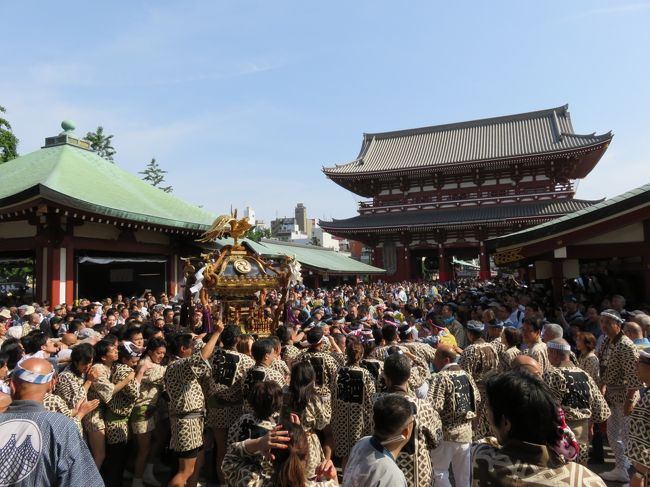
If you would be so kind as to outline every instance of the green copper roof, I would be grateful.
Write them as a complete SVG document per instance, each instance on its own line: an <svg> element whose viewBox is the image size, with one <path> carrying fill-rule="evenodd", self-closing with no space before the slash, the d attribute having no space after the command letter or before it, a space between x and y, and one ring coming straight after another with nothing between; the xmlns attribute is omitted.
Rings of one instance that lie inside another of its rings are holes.
<svg viewBox="0 0 650 487"><path fill-rule="evenodd" d="M330 249L309 245L305 245L265 239L258 243L245 238L244 243L256 253L265 257L286 256L294 257L304 266L314 269L335 274L363 275L384 273L386 270L369 265ZM224 238L216 241L217 246L232 244L232 239Z"/></svg>
<svg viewBox="0 0 650 487"><path fill-rule="evenodd" d="M217 215L196 207L145 182L116 165L87 150L68 144L63 144L43 148L0 165L0 207L15 204L35 197L39 197L72 208L114 218L169 227L201 231L206 231Z"/></svg>

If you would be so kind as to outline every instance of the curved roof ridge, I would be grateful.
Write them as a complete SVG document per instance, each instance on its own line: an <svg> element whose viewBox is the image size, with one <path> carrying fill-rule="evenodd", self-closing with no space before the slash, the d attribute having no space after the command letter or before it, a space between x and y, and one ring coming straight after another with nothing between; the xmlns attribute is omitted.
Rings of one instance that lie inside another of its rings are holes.
<svg viewBox="0 0 650 487"><path fill-rule="evenodd" d="M561 136L566 137L584 138L585 139L594 138L603 140L614 137L611 130L607 132L602 134L597 134L595 131L590 134L585 134L567 133L563 132Z"/></svg>
<svg viewBox="0 0 650 487"><path fill-rule="evenodd" d="M503 122L539 118L552 115L554 113L569 117L568 106L570 105L566 104L561 106L553 108L515 114L478 119L467 121L428 126L416 128L363 134L364 140L375 138L388 138L412 135L464 128L490 125Z"/></svg>
<svg viewBox="0 0 650 487"><path fill-rule="evenodd" d="M39 194L48 194L55 202L71 204L78 208L126 219L141 222L148 222L154 219L167 222L176 222L178 227L195 228L207 226L213 221L216 215L205 209L197 207L174 194L169 194L153 186L127 170L104 159L94 153L78 147L66 144L46 147L24 155L0 166L0 177L12 183L0 189L0 201L33 188L39 188ZM114 183L113 188L102 190L98 189L102 182Z"/></svg>

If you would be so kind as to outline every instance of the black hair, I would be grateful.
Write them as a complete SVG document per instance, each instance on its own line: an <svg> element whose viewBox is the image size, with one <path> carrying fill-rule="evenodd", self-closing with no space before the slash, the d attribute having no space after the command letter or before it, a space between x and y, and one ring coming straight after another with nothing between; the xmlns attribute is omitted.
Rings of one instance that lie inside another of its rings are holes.
<svg viewBox="0 0 650 487"><path fill-rule="evenodd" d="M21 341L26 354L33 354L37 352L47 343L48 337L45 333L39 330L34 330L27 335L22 337Z"/></svg>
<svg viewBox="0 0 650 487"><path fill-rule="evenodd" d="M393 385L401 385L407 382L411 374L411 363L409 358L402 353L393 353L384 360L384 375L390 380Z"/></svg>
<svg viewBox="0 0 650 487"><path fill-rule="evenodd" d="M233 348L236 344L241 334L241 328L237 325L232 324L226 326L220 336L220 339L224 347L225 348L229 349Z"/></svg>
<svg viewBox="0 0 650 487"><path fill-rule="evenodd" d="M22 346L20 340L16 338L7 338L4 342L0 348L0 351L8 356L7 365L10 370L13 370L18 362L23 356L24 354Z"/></svg>
<svg viewBox="0 0 650 487"><path fill-rule="evenodd" d="M63 317L54 316L50 321L49 327L47 327L48 336L56 338L60 336L62 332L61 326L64 321ZM58 326L58 328L54 327Z"/></svg>
<svg viewBox="0 0 650 487"><path fill-rule="evenodd" d="M323 337L324 333L322 328L318 326L316 326L309 330L306 335L307 337L307 341L312 345L319 343Z"/></svg>
<svg viewBox="0 0 650 487"><path fill-rule="evenodd" d="M118 346L118 359L119 361L124 363L124 362L129 360L132 358L131 353L126 347L123 343Z"/></svg>
<svg viewBox="0 0 650 487"><path fill-rule="evenodd" d="M522 341L522 338L520 330L512 327L505 327L503 331L503 336L504 336L509 348L514 346L519 347Z"/></svg>
<svg viewBox="0 0 650 487"><path fill-rule="evenodd" d="M313 367L309 361L302 360L293 364L291 371L291 376L289 385L287 389L287 400L285 403L286 410L284 414L292 412L300 415L306 408L309 402L315 393L315 379L316 375Z"/></svg>
<svg viewBox="0 0 650 487"><path fill-rule="evenodd" d="M275 334L278 337L282 344L289 344L291 340L292 332L291 334L291 329L286 326L282 325L281 325L276 328Z"/></svg>
<svg viewBox="0 0 650 487"><path fill-rule="evenodd" d="M76 318L83 322L87 322L91 320L92 318L92 316L88 313L79 313Z"/></svg>
<svg viewBox="0 0 650 487"><path fill-rule="evenodd" d="M336 344L339 348L344 347L347 341L347 337L345 334L341 333L335 333L331 335L333 338Z"/></svg>
<svg viewBox="0 0 650 487"><path fill-rule="evenodd" d="M248 400L256 417L262 420L266 420L281 410L283 396L282 389L275 381L262 381L254 384L251 389L248 395Z"/></svg>
<svg viewBox="0 0 650 487"><path fill-rule="evenodd" d="M482 330L474 330L467 328L465 328L466 333L470 335L476 340L484 337L484 331Z"/></svg>
<svg viewBox="0 0 650 487"><path fill-rule="evenodd" d="M377 343L374 339L372 340L366 340L362 342L364 350L364 358L366 358L370 356L373 351L377 348Z"/></svg>
<svg viewBox="0 0 650 487"><path fill-rule="evenodd" d="M262 361L267 354L271 354L273 351L273 343L266 339L261 339L254 342L252 346L251 353L254 360L258 363Z"/></svg>
<svg viewBox="0 0 650 487"><path fill-rule="evenodd" d="M73 333L77 332L82 325L82 321L78 319L74 318L71 322L68 323L68 333Z"/></svg>
<svg viewBox="0 0 650 487"><path fill-rule="evenodd" d="M94 359L94 363L101 363L101 359L107 354L110 348L116 346L114 341L103 339L95 344L94 349L95 354Z"/></svg>
<svg viewBox="0 0 650 487"><path fill-rule="evenodd" d="M4 367L6 365L8 366L9 359L9 355L8 354L4 352L0 352L0 368Z"/></svg>
<svg viewBox="0 0 650 487"><path fill-rule="evenodd" d="M133 336L137 334L142 334L143 332L142 327L137 325L131 325L133 326L129 326L123 334L123 340L130 341L132 341Z"/></svg>
<svg viewBox="0 0 650 487"><path fill-rule="evenodd" d="M95 354L95 351L92 345L88 343L82 343L72 348L70 357L72 365L71 369L74 373L78 375L77 364L88 364L93 362Z"/></svg>
<svg viewBox="0 0 650 487"><path fill-rule="evenodd" d="M118 326L114 327L106 334L104 338L105 340L109 340L115 344L117 347L117 345L121 340L122 342L122 335L124 330L124 326Z"/></svg>
<svg viewBox="0 0 650 487"><path fill-rule="evenodd" d="M279 347L281 346L281 342L279 338L276 336L274 336L272 335L266 338L272 343L273 347L274 348Z"/></svg>
<svg viewBox="0 0 650 487"><path fill-rule="evenodd" d="M377 328L373 328L371 332L376 346L377 346L383 341L383 337L382 330Z"/></svg>
<svg viewBox="0 0 650 487"><path fill-rule="evenodd" d="M488 377L485 383L488 405L492 412L495 425L499 425L504 418L510 422L511 427L508 433L508 438L530 443L553 446L557 444L561 436L560 425L558 415L558 405L545 383L538 377L524 370L514 370L499 374L495 374ZM531 421L530 411L535 411L535 420Z"/></svg>
<svg viewBox="0 0 650 487"><path fill-rule="evenodd" d="M379 397L374 403L373 408L374 430L373 435L381 441L394 437L400 433L408 421L413 415L413 410L410 401L405 397L399 394L387 394Z"/></svg>
<svg viewBox="0 0 650 487"><path fill-rule="evenodd" d="M530 308L535 312L539 312L540 311L540 307L538 303L534 302L531 302L526 305L526 306ZM511 310L511 307L510 308Z"/></svg>
<svg viewBox="0 0 650 487"><path fill-rule="evenodd" d="M406 324L399 327L399 332L400 340L406 340L409 336L413 337L413 331L410 325Z"/></svg>
<svg viewBox="0 0 650 487"><path fill-rule="evenodd" d="M188 333L180 333L174 336L173 336L169 343L169 347L172 354L179 356L180 354L181 348L189 348L192 346L193 338L192 334Z"/></svg>
<svg viewBox="0 0 650 487"><path fill-rule="evenodd" d="M395 326L391 325L385 325L381 330L382 336L385 342L389 343L396 340L397 336L397 329Z"/></svg>
<svg viewBox="0 0 650 487"><path fill-rule="evenodd" d="M147 345L145 351L147 352L154 351L161 347L167 347L167 344L165 340L161 338L157 338L155 337L150 339L147 343Z"/></svg>
<svg viewBox="0 0 650 487"><path fill-rule="evenodd" d="M104 323L99 323L94 325L93 325L92 329L97 332L101 334L103 334L106 329L106 324Z"/></svg>
<svg viewBox="0 0 650 487"><path fill-rule="evenodd" d="M155 335L161 331L163 331L161 329L156 327L151 324L147 324L142 327L142 330L143 338L148 341L149 340Z"/></svg>
<svg viewBox="0 0 650 487"><path fill-rule="evenodd" d="M538 333L542 331L544 325L544 321L541 319L532 317L528 317L524 319L522 323L527 323L531 327L533 331L538 332Z"/></svg>

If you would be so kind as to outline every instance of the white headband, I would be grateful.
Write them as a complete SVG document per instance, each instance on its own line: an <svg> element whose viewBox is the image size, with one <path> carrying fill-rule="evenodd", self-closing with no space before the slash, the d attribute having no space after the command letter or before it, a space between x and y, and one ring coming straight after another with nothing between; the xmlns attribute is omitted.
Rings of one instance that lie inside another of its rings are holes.
<svg viewBox="0 0 650 487"><path fill-rule="evenodd" d="M569 352L571 351L571 347L567 344L565 344L551 341L546 344L548 348L562 351Z"/></svg>
<svg viewBox="0 0 650 487"><path fill-rule="evenodd" d="M620 324L624 323L624 320L619 316L617 316L617 315L607 311L604 311L600 313L600 316L604 316L614 320L615 321Z"/></svg>

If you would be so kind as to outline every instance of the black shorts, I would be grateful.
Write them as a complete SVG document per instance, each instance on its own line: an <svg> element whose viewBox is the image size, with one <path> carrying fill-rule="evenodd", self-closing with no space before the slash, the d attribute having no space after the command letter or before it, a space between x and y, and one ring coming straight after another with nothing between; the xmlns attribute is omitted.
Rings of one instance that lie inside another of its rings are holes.
<svg viewBox="0 0 650 487"><path fill-rule="evenodd" d="M203 445L199 447L191 450L180 452L179 452L172 450L173 453L177 458L182 459L188 459L197 458L199 452L203 449Z"/></svg>

